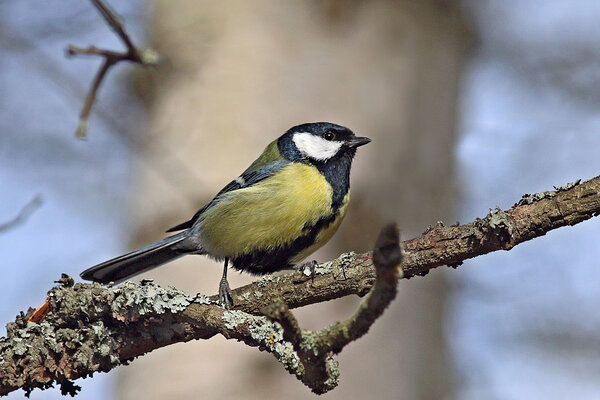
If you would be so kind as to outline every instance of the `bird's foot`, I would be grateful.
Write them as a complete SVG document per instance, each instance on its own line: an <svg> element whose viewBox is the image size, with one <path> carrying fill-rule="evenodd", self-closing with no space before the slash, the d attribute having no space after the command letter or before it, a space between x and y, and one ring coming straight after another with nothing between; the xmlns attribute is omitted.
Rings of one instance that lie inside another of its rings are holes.
<svg viewBox="0 0 600 400"><path fill-rule="evenodd" d="M219 287L219 292L218 303L226 309L230 309L233 305L233 301L232 292L228 283L227 278L223 277L220 282Z"/></svg>
<svg viewBox="0 0 600 400"><path fill-rule="evenodd" d="M316 272L316 268L319 264L316 260L312 260L304 263L295 265L294 269L301 272L305 275L308 276L314 275Z"/></svg>

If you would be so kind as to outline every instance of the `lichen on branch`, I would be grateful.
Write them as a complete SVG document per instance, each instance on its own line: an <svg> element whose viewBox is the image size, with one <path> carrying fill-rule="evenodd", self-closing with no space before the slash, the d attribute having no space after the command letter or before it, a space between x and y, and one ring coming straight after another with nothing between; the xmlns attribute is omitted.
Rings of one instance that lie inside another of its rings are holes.
<svg viewBox="0 0 600 400"><path fill-rule="evenodd" d="M600 214L600 176L582 183L576 183L537 195L526 195L509 210L496 209L470 223L449 227L439 224L417 238L396 244L387 236L388 240L379 241L375 253L356 254L347 252L335 260L319 265L313 273L296 272L276 277L265 277L233 291L235 309L228 311L215 304L216 297L191 296L174 288L163 288L146 279L139 284L128 282L114 289L95 284L74 284L65 277L49 292L45 306L26 316L22 312L13 323L7 324L7 336L0 339L0 396L22 387L27 395L35 388L46 388L58 383L63 393L74 394L78 388L72 380L116 367L157 348L194 339L208 339L217 334L271 352L287 369L315 392L322 393L336 386L338 373L337 364L333 357L349 342L364 334L393 298L396 280L424 274L434 268L444 265L456 266L466 259L498 250L506 250L560 227L579 223ZM318 332L302 331L289 309L350 295L367 296L351 318ZM402 252L401 268L374 269L373 264L382 253L389 252L388 258L398 255Z"/></svg>

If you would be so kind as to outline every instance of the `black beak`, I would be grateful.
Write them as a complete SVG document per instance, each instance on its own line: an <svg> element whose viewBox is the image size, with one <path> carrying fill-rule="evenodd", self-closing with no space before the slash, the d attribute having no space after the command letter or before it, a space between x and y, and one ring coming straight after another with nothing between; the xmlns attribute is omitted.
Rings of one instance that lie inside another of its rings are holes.
<svg viewBox="0 0 600 400"><path fill-rule="evenodd" d="M350 139L347 143L350 148L354 148L362 146L367 144L371 142L371 139L370 139L366 137L357 137Z"/></svg>

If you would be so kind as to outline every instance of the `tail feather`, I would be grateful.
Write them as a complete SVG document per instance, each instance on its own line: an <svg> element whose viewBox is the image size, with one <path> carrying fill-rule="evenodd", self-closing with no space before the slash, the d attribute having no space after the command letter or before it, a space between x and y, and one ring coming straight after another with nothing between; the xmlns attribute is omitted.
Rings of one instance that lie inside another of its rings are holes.
<svg viewBox="0 0 600 400"><path fill-rule="evenodd" d="M80 275L82 279L105 283L113 282L117 283L170 261L185 255L187 252L180 242L187 238L187 232L182 232L131 252L104 262L83 271Z"/></svg>

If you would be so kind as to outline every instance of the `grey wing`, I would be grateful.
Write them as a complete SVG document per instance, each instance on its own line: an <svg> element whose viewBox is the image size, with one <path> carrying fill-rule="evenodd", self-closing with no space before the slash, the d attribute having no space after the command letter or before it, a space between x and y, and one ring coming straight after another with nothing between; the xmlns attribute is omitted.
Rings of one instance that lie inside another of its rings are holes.
<svg viewBox="0 0 600 400"><path fill-rule="evenodd" d="M175 226L165 232L171 232L190 228L202 214L204 212L218 202L222 194L229 192L248 187L271 176L289 163L289 161L278 161L263 168L253 171L247 170L238 177L229 183L206 205L197 212L194 215L190 220Z"/></svg>

